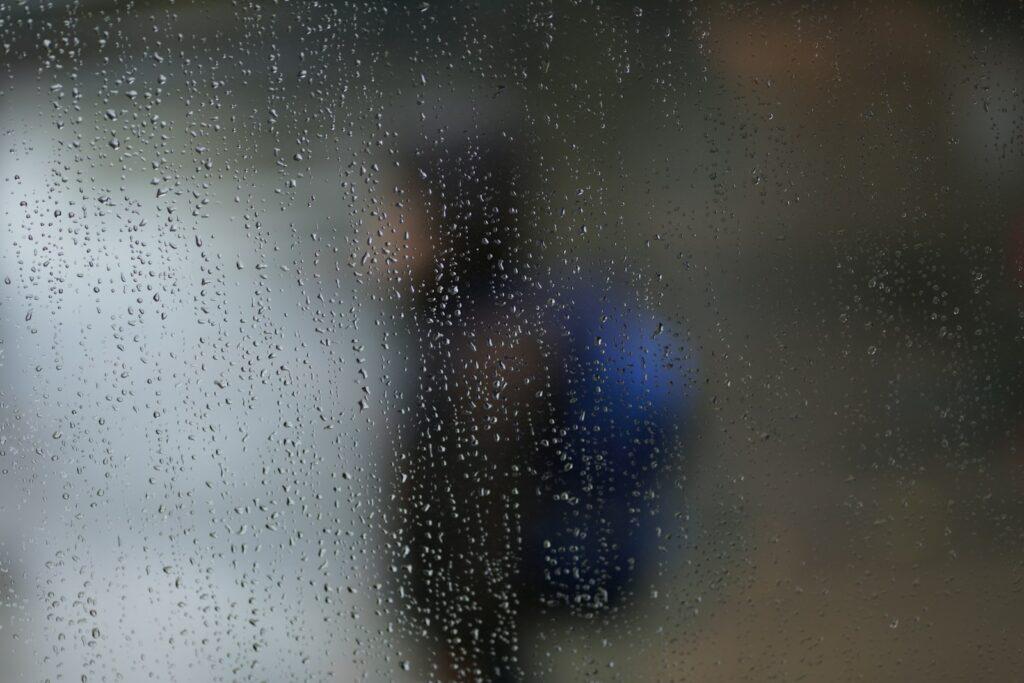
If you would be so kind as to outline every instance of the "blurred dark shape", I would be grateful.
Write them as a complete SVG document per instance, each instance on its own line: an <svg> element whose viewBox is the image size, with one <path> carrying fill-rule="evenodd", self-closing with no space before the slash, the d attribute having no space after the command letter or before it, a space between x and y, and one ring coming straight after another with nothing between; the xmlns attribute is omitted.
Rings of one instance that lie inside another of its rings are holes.
<svg viewBox="0 0 1024 683"><path fill-rule="evenodd" d="M676 463L676 450L687 436L693 409L694 365L679 340L667 332L665 325L621 291L606 292L578 281L561 287L561 305L547 322L558 362L552 364L555 392L552 398L558 431L550 452L539 451L537 499L525 515L532 520L525 534L524 560L531 573L531 582L540 581L544 602L583 611L602 610L620 604L639 574L650 571L661 517L661 486Z"/></svg>
<svg viewBox="0 0 1024 683"><path fill-rule="evenodd" d="M415 406L398 463L401 591L411 594L410 613L441 647L444 667L460 680L517 680L522 673L517 653L520 631L536 612L564 606L575 612L605 611L623 602L637 576L652 569L660 510L660 486L672 466L691 409L691 365L680 339L625 292L584 282L582 278L548 274L522 254L531 242L524 233L524 163L514 133L476 128L461 138L447 128L443 140L410 155L412 182L403 203L407 215L414 296L408 316L419 375Z"/></svg>

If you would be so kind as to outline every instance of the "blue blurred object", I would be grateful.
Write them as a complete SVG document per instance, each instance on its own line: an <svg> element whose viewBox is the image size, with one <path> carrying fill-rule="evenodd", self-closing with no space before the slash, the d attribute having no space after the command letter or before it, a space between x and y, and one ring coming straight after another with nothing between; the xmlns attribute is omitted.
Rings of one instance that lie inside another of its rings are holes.
<svg viewBox="0 0 1024 683"><path fill-rule="evenodd" d="M586 611L598 610L619 604L639 574L650 572L658 561L658 528L674 510L663 510L663 485L671 478L669 472L679 465L695 407L696 366L681 336L636 302L618 292L602 293L589 286L569 288L561 318L553 323L553 329L565 331L559 347L564 373L556 401L556 420L561 435L553 456L540 467L542 500L525 535L524 559L531 575L542 580L544 603Z"/></svg>

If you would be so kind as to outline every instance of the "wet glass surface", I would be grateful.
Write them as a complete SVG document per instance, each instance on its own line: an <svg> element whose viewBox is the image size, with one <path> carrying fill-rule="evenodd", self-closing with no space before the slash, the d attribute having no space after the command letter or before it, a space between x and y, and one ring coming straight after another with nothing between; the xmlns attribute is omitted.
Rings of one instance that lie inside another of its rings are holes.
<svg viewBox="0 0 1024 683"><path fill-rule="evenodd" d="M955 3L623 3L77 2L0 4L0 681L464 681L1011 680L1024 665L1020 638L1024 497L1022 349L1024 310L1024 99L1024 13L1015 8Z"/></svg>

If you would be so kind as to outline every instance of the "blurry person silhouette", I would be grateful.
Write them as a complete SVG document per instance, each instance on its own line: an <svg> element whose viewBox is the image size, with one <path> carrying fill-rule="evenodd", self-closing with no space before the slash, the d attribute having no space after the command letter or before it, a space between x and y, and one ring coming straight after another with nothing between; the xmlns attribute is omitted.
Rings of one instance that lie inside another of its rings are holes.
<svg viewBox="0 0 1024 683"><path fill-rule="evenodd" d="M622 603L639 574L654 570L663 485L672 477L693 407L693 367L684 343L650 312L622 291L551 272L533 253L538 241L528 239L522 149L514 128L491 125L480 115L462 129L450 125L401 161L404 172L375 245L410 338L406 371L415 374L413 396L396 439L393 567L406 619L438 649L434 676L444 680L520 680L525 673L518 649L521 630L540 611L602 612Z"/></svg>

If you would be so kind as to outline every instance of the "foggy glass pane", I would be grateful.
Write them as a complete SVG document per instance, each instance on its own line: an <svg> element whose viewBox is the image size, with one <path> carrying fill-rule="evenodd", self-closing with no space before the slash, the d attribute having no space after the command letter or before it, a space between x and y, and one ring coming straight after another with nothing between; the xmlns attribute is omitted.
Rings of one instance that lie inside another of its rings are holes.
<svg viewBox="0 0 1024 683"><path fill-rule="evenodd" d="M0 5L0 681L518 681L1013 680L1024 667L1024 554L1024 200L1024 11L1010 3L388 2L18 0Z"/></svg>

